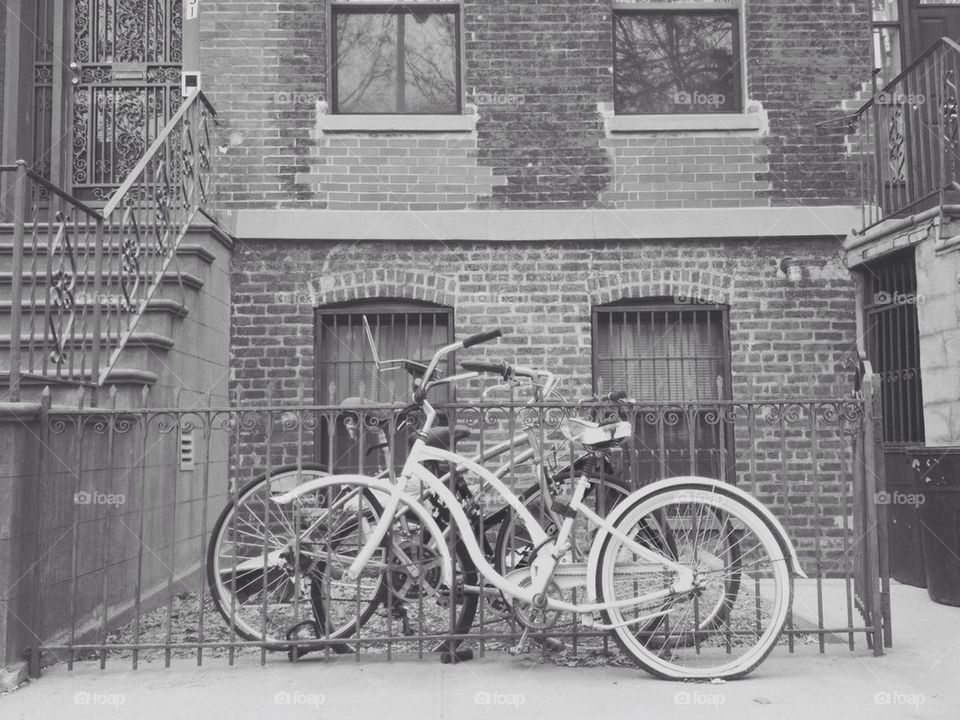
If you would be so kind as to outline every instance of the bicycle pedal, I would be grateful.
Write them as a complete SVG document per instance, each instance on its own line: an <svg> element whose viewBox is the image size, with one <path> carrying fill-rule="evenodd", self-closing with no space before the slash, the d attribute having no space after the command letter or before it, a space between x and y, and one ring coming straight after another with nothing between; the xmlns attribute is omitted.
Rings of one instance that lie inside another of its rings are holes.
<svg viewBox="0 0 960 720"><path fill-rule="evenodd" d="M440 659L442 664L455 664L468 661L474 659L474 651L471 649L461 649L453 652L441 652Z"/></svg>
<svg viewBox="0 0 960 720"><path fill-rule="evenodd" d="M509 654L515 656L529 653L530 627L525 627L521 634L517 645L508 650Z"/></svg>

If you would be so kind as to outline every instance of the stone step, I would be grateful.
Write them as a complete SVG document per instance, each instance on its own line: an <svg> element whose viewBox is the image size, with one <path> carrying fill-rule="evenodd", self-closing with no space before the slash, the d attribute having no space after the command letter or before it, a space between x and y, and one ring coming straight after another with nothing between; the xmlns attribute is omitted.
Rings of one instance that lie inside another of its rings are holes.
<svg viewBox="0 0 960 720"><path fill-rule="evenodd" d="M74 409L80 407L111 407L110 386L117 387L116 399L117 407L126 408L142 407L143 388L151 389L158 381L158 376L153 372L126 368L116 368L109 375L103 388L95 389L89 375L74 374L59 381L49 378L21 377L20 402L40 402L44 388L49 388L53 410L60 408ZM0 387L6 388L9 384L9 376L0 372Z"/></svg>
<svg viewBox="0 0 960 720"><path fill-rule="evenodd" d="M175 297L172 293L179 289L181 282L185 290L199 291L205 284L202 276L191 272L181 272L179 277L175 274L169 274L164 277L158 292L164 297ZM0 272L0 302L5 301L9 302L12 298L12 288L13 274L7 269ZM24 303L29 303L31 299L31 290L34 286L34 280L26 270L21 277L21 298ZM120 302L122 295L120 288L115 285L101 288L101 302ZM77 287L89 287L92 294L94 273L78 273L77 280ZM36 287L42 289L46 281L45 276ZM146 282L146 277L141 273L140 278L141 283ZM188 295L187 299L188 305L190 300ZM83 296L77 299L84 300Z"/></svg>
<svg viewBox="0 0 960 720"><path fill-rule="evenodd" d="M137 325L138 330L162 335L173 336L176 319L185 317L189 312L189 306L173 298L155 297L148 305L146 310ZM0 301L0 335L9 335L12 329L11 300ZM93 302L79 302L74 306L78 319L87 313L87 328L92 322Z"/></svg>
<svg viewBox="0 0 960 720"><path fill-rule="evenodd" d="M158 375L165 369L165 356L176 345L172 337L135 331L130 337L119 358L117 366L145 371ZM69 356L64 363L58 367L39 347L32 354L24 343L29 339L22 336L20 374L42 375L53 380L60 378L79 380L82 357L78 352L84 345L88 354L93 342L90 337L68 341L64 347ZM10 362L10 335L0 335L0 373L9 374ZM101 348L101 364L105 366L116 347L115 343L112 347Z"/></svg>

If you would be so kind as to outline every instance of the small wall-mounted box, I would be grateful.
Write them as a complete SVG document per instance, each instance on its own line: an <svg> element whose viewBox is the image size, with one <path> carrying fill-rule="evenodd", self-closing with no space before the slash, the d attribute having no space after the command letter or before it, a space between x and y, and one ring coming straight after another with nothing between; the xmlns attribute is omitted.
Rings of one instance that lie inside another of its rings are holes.
<svg viewBox="0 0 960 720"><path fill-rule="evenodd" d="M193 72L183 71L181 78L181 84L182 96L186 97L195 89L201 89L201 74L198 72Z"/></svg>

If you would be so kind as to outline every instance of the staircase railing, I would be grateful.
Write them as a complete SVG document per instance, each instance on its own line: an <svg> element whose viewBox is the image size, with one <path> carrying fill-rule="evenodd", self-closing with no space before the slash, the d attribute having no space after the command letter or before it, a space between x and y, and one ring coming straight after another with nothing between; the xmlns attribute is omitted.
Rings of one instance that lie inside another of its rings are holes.
<svg viewBox="0 0 960 720"><path fill-rule="evenodd" d="M852 115L828 121L824 126L840 122L847 124L849 149L858 156L863 231L889 218L905 217L929 208L954 202L950 197L953 191L960 190L960 64L960 45L946 37L939 40L884 87L876 89L873 97Z"/></svg>
<svg viewBox="0 0 960 720"><path fill-rule="evenodd" d="M0 354L6 350L9 367L10 400L19 401L22 379L41 378L46 381L89 384L97 379L102 347L101 316L94 298L99 296L98 282L102 272L104 219L100 213L57 188L20 161L15 166L0 166L0 178L4 186L3 207L13 220L12 259L9 276L0 275L9 285L9 334L0 347Z"/></svg>
<svg viewBox="0 0 960 720"><path fill-rule="evenodd" d="M5 189L1 204L11 210L14 231L10 288L9 382L11 400L19 400L23 378L33 377L67 383L100 386L106 381L152 300L165 282L182 280L176 266L177 250L200 212L212 213L215 195L212 127L216 113L203 94L195 90L184 102L103 209L98 211L55 187L20 162L13 166L0 166L0 181L12 175L13 183L0 183Z"/></svg>

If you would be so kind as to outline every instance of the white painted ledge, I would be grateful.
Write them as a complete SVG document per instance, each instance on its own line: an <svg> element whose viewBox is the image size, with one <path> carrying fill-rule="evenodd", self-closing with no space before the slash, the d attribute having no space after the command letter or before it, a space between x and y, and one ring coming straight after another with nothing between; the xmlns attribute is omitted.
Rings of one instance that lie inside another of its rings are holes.
<svg viewBox="0 0 960 720"><path fill-rule="evenodd" d="M245 240L387 241L489 241L493 242L576 241L751 238L756 239L845 237L860 220L860 206L788 207L620 210L501 210L417 211L239 210L222 214L228 230L235 238Z"/></svg>
<svg viewBox="0 0 960 720"><path fill-rule="evenodd" d="M679 131L759 131L762 127L762 116L758 113L739 114L727 113L704 113L702 114L663 114L641 115L613 115L609 120L609 132L616 133L662 132Z"/></svg>
<svg viewBox="0 0 960 720"><path fill-rule="evenodd" d="M478 116L474 114L456 115L448 114L434 115L343 115L320 114L317 118L317 129L323 132L355 132L359 133L388 132L474 132Z"/></svg>

